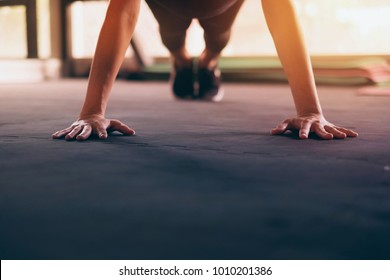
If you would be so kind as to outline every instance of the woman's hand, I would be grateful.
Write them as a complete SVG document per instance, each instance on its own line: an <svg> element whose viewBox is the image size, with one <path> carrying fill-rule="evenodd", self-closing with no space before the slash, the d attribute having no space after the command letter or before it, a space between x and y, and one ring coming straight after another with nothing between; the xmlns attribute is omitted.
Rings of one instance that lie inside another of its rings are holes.
<svg viewBox="0 0 390 280"><path fill-rule="evenodd" d="M75 122L69 127L62 130L56 132L52 135L53 139L59 139L64 137L66 141L75 139L81 141L87 140L91 135L95 134L101 139L106 139L108 136L108 132L116 131L120 132L125 135L134 135L135 131L129 127L118 120L112 119L106 119L102 116L90 116L81 118Z"/></svg>
<svg viewBox="0 0 390 280"><path fill-rule="evenodd" d="M359 134L353 131L333 124L329 122L322 115L312 114L309 115L303 116L294 117L296 118L287 119L281 123L275 128L271 132L272 135L282 134L287 131L299 131L299 139L306 139L309 137L309 133L312 132L322 139L329 140L335 138L340 139L344 139L348 137L355 137Z"/></svg>

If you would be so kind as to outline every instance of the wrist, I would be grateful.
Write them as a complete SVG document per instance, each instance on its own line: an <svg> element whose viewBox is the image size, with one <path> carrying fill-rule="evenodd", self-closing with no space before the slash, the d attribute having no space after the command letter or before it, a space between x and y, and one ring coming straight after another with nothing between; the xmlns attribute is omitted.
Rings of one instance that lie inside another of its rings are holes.
<svg viewBox="0 0 390 280"><path fill-rule="evenodd" d="M325 117L322 113L322 112L315 113L311 112L312 113L308 112L308 113L297 114L297 117L300 118L316 120L321 121L321 122L326 121Z"/></svg>
<svg viewBox="0 0 390 280"><path fill-rule="evenodd" d="M83 112L83 111L79 114L79 118L80 120L82 119L99 118L103 119L104 118L105 118L104 114L102 113L87 112Z"/></svg>
<svg viewBox="0 0 390 280"><path fill-rule="evenodd" d="M105 114L104 109L99 106L88 104L84 104L79 115L79 118L104 118Z"/></svg>
<svg viewBox="0 0 390 280"><path fill-rule="evenodd" d="M309 108L305 108L301 110L297 109L297 116L307 116L312 115L319 116L323 116L323 113L321 107L314 106L316 107Z"/></svg>
<svg viewBox="0 0 390 280"><path fill-rule="evenodd" d="M323 116L323 113L321 112L309 111L305 111L303 112L297 112L297 116L301 117L304 116Z"/></svg>

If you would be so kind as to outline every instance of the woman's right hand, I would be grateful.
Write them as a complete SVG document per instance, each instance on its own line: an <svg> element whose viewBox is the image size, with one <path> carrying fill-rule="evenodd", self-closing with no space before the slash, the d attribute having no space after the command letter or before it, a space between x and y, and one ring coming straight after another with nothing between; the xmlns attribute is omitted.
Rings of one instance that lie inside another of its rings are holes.
<svg viewBox="0 0 390 280"><path fill-rule="evenodd" d="M63 138L66 140L73 140L75 139L81 141L87 140L91 135L97 135L101 139L106 139L109 132L116 131L120 132L125 135L134 135L135 131L120 121L115 119L107 119L102 116L97 116L93 115L95 116L82 117L67 128L56 132L52 135L53 139L58 139Z"/></svg>

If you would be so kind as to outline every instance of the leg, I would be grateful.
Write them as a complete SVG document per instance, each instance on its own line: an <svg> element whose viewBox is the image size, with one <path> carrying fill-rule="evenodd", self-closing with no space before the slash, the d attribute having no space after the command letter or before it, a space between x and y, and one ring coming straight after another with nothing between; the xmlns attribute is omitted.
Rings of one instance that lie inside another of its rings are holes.
<svg viewBox="0 0 390 280"><path fill-rule="evenodd" d="M237 0L237 2L226 11L222 14L211 18L203 19L198 20L200 24L204 30L204 37L206 45L205 49L199 58L199 66L206 68L213 68L217 65L217 60L221 53L228 43L230 38L232 26L235 19L241 7L244 0Z"/></svg>
<svg viewBox="0 0 390 280"><path fill-rule="evenodd" d="M151 10L159 25L159 29L161 38L164 45L169 51L173 60L174 65L180 67L189 67L190 64L192 64L192 60L185 48L185 44L186 32L192 21L192 19L186 18L181 17L165 7L159 4L158 1L146 0L147 3Z"/></svg>
<svg viewBox="0 0 390 280"><path fill-rule="evenodd" d="M192 19L183 17L179 15L162 5L158 1L152 0L146 0L151 10L159 24L161 38L163 43L167 48L171 55L173 67L172 68L170 80L172 85L172 91L175 97L179 99L195 99L194 90L194 84L193 61L185 48L185 44L186 32L192 21Z"/></svg>
<svg viewBox="0 0 390 280"><path fill-rule="evenodd" d="M244 0L237 0L230 8L223 13L214 17L203 19L199 19L199 22L204 30L204 37L206 46L205 49L199 57L198 64L199 98L204 100L217 102L222 100L224 92L220 85L221 83L221 76L220 71L217 67L218 59L223 49L225 48L229 41L231 33L231 27Z"/></svg>
<svg viewBox="0 0 390 280"><path fill-rule="evenodd" d="M205 49L200 56L199 61L199 67L212 69L216 67L218 59L222 51L228 43L231 35L231 28L238 13L244 1L245 0L237 0L235 4L222 14L211 18L204 19L200 19L199 22L204 30L204 37L206 45Z"/></svg>

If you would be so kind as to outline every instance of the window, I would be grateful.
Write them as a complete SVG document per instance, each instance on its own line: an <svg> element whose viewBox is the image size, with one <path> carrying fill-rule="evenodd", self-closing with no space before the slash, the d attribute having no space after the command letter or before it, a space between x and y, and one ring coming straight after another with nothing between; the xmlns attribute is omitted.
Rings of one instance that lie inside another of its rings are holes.
<svg viewBox="0 0 390 280"><path fill-rule="evenodd" d="M340 0L336 1L322 0L294 0L310 51L312 55L388 55L390 51L390 38L387 34L390 26L390 0ZM236 57L241 56L276 56L275 49L262 14L260 0L246 0L234 26L231 42L224 51L224 56ZM103 21L108 1L76 1L71 6L70 13L71 37L71 53L76 58L88 58L93 56L98 34ZM26 5L14 5L10 6L0 5L0 57L7 57L22 58L27 57L28 53L26 18ZM156 21L144 1L142 1L142 9L135 35L142 46L143 51L153 57L167 57L168 53L161 42ZM50 22L49 7L52 1L46 0L37 0L38 12L38 45L39 57L50 57ZM202 39L203 32L195 20L188 31L187 44L189 50L192 55L198 55L204 46ZM21 0L14 3L34 3L28 0ZM0 3L10 3L10 1L0 1Z"/></svg>
<svg viewBox="0 0 390 280"><path fill-rule="evenodd" d="M304 28L310 50L314 54L350 55L351 54L390 54L390 36L387 35L390 24L390 0L340 0L336 1L322 0L313 1L311 0L296 0L297 10Z"/></svg>
<svg viewBox="0 0 390 280"><path fill-rule="evenodd" d="M390 23L390 0L341 0L337 1L321 0L294 0L311 54L316 55L345 55L390 54L390 36L386 36ZM234 26L231 42L224 51L224 56L272 56L276 55L275 49L267 28L259 0L246 0ZM77 25L77 28L73 28L73 47L75 56L92 56L94 50L99 29L103 20L107 3L99 1L77 2L72 9L72 18L73 26ZM150 55L155 57L166 56L169 54L162 44L158 32L158 26L151 12L143 0L141 15L135 34L142 44L143 49ZM199 54L204 46L202 39L203 30L194 21L188 32L187 43L188 49L192 55Z"/></svg>
<svg viewBox="0 0 390 280"><path fill-rule="evenodd" d="M27 42L26 19L26 10L25 6L5 6L0 8L0 36L1 40L0 49L0 57L24 58L27 57Z"/></svg>

